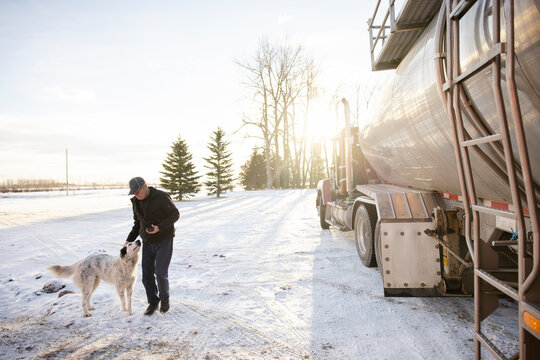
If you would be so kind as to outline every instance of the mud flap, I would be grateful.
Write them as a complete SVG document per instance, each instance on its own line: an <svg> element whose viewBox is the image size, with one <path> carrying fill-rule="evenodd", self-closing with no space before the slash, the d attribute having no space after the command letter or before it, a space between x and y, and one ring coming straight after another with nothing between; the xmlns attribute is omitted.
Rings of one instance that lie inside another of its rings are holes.
<svg viewBox="0 0 540 360"><path fill-rule="evenodd" d="M432 222L383 222L381 226L381 255L383 283L385 296L441 296L441 291L440 287L443 282L441 275L441 268L439 246L436 241L424 233L424 230L432 226Z"/></svg>

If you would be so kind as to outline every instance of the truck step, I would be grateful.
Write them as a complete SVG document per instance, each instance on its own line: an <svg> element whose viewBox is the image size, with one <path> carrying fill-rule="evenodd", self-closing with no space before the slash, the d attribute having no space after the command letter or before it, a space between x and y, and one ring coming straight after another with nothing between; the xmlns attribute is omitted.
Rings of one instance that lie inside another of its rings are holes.
<svg viewBox="0 0 540 360"><path fill-rule="evenodd" d="M326 223L337 228L341 231L344 231L348 229L346 227L339 224L338 223L331 220L329 219L325 219Z"/></svg>
<svg viewBox="0 0 540 360"><path fill-rule="evenodd" d="M518 294L517 290L507 284L507 283L500 280L486 271L479 269L475 269L475 274L484 281L495 288L516 301L518 301Z"/></svg>

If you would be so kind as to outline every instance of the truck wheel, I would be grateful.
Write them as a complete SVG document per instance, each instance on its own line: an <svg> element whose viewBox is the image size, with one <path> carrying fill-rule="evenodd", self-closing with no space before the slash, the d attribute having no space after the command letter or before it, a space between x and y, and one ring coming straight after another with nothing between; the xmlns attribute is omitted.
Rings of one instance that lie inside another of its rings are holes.
<svg viewBox="0 0 540 360"><path fill-rule="evenodd" d="M354 231L355 233L355 242L358 254L363 264L368 267L372 267L376 266L376 262L373 239L373 235L375 227L376 216L371 216L364 205L360 205L356 211Z"/></svg>
<svg viewBox="0 0 540 360"><path fill-rule="evenodd" d="M321 196L319 199L319 209L320 221L320 225L322 229L329 229L329 224L326 222L325 217L326 207L327 206L323 205L323 200Z"/></svg>

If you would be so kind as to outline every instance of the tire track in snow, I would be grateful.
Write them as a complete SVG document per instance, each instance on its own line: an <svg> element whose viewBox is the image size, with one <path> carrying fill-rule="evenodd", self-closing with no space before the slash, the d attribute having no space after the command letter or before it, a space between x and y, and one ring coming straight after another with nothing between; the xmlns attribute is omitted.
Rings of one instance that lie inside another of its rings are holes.
<svg viewBox="0 0 540 360"><path fill-rule="evenodd" d="M252 275L248 273L238 274L238 267L234 264L230 264L224 271L220 271L218 277L213 279L212 286L206 287L201 294L201 300L206 300L210 297L210 293L215 289L217 283L222 283L224 282L231 283L235 281L242 280L252 276ZM267 248L269 247L267 240L276 239L275 232L273 232L264 236L264 239L259 239L256 243L252 242L246 245L245 249L254 249L256 245L262 245L256 247L259 251L263 249L263 246ZM270 227L267 231L268 232L275 228L275 225ZM253 209L244 209L244 213L245 212L249 211ZM287 215L285 214L280 217L283 218ZM260 205L260 201L256 203Z"/></svg>
<svg viewBox="0 0 540 360"><path fill-rule="evenodd" d="M241 260L235 259L235 262L220 270L219 275L211 280L211 285L204 288L202 292L197 296L197 304L201 307L209 307L218 309L225 308L227 304L234 307L235 298L217 295L231 284L236 285L245 283L253 278L254 273L245 271L238 271L238 269L246 268L244 263L241 267L236 265L239 260L243 263L253 260L251 256L243 256L238 256ZM283 221L295 208L298 203L297 197L305 195L291 192L287 195L289 202L293 202L293 206L287 203L283 204L282 199L278 202L267 197L251 203L252 208L245 208L242 210L246 213L257 210L260 216L272 215L272 208L278 207L282 209L288 209L287 212L280 213L280 216L268 226L257 241L252 241L246 249L258 249L259 253L256 258L259 259L264 258L264 253L273 246L276 239L279 239L279 232ZM304 342L305 334L298 331L290 322L287 327L294 334L296 339L302 343ZM281 321L281 317L278 310L273 309L271 313L277 321ZM261 204L272 202L273 206L265 207L261 210ZM258 305L268 309L270 305L255 301ZM261 322L260 329L267 329L267 324ZM252 321L253 326L258 326L257 321ZM207 332L203 335L208 337L210 334ZM233 288L233 292L239 288ZM240 289L240 292L247 291Z"/></svg>
<svg viewBox="0 0 540 360"><path fill-rule="evenodd" d="M54 254L57 257L61 257L62 254L53 247L48 244L40 239L35 235L31 235L31 240L35 243L40 245L50 253ZM55 246L56 245L63 250L67 252L70 252L73 256L74 254L75 253L71 253L66 247L61 244L55 242Z"/></svg>
<svg viewBox="0 0 540 360"><path fill-rule="evenodd" d="M248 291L240 289L240 292L256 302L256 303L269 311L279 322L283 323L288 330L293 333L297 341L301 342L305 347L309 343L305 341L306 337L305 331L298 330L298 327L309 328L309 324L300 318L284 305L274 300L269 299L262 296L255 289Z"/></svg>
<svg viewBox="0 0 540 360"><path fill-rule="evenodd" d="M266 348L272 349L276 348L280 349L280 355L286 354L290 356L300 357L294 352L297 347L289 345L287 338L276 334L269 334L258 329L250 325L250 319L233 314L221 312L214 309L204 309L197 305L180 302L181 310L177 307L171 309L172 314L181 314L184 321L196 325L196 330L190 332L191 336L197 336L197 346L203 351L223 345L224 339L215 339L215 332L224 333L229 334L225 340L230 344L234 344L237 348L241 348L243 353L234 355L251 355L251 358L263 358L259 349ZM278 337L282 341L275 341ZM195 353L202 354L195 349Z"/></svg>
<svg viewBox="0 0 540 360"><path fill-rule="evenodd" d="M203 319L207 320L207 323L202 324L198 336L204 347L213 337L213 331L216 325L216 319L224 321L228 320L233 316L239 316L225 310L228 308L234 308L234 302L227 296L223 296L223 285L221 280L225 279L236 285L241 280L245 280L250 278L250 274L246 272L240 275L234 266L229 266L227 271L221 273L218 279L214 279L211 286L205 287L202 292L197 295L192 301L196 301L196 305L184 303L184 305L189 307L193 311L197 311L200 315L205 314L212 313L213 316L205 316ZM237 289L235 286L233 291Z"/></svg>
<svg viewBox="0 0 540 360"><path fill-rule="evenodd" d="M355 287L341 281L350 277L343 275L353 266L353 272L358 273L357 268L359 265L354 262L359 262L356 254L356 250L352 242L350 233L346 233L332 229L330 230L323 230L320 246L315 250L315 259L313 265L313 276L311 285L313 287L314 299L313 323L316 328L319 324L327 323L326 315L323 311L326 306L320 306L319 303L325 304L324 298L321 294L335 293L340 300L338 305L342 310L339 312L343 318L349 321L360 320L363 314L362 309L365 302L370 300L365 291L361 288ZM357 355L361 358L366 355L363 350L360 340L355 336L349 336L348 340L352 343ZM312 349L315 350L321 345L315 342L325 340L318 338L312 345Z"/></svg>
<svg viewBox="0 0 540 360"><path fill-rule="evenodd" d="M297 222L297 211L305 202L306 191L301 192L291 192L285 196L289 204L281 204L276 202L275 206L288 209L287 213L283 213L275 223L280 225L277 228L274 226L275 231L268 235L266 239L273 239L274 242L265 241L266 247L266 251L259 256L263 265L262 269L266 272L265 276L277 279L276 285L282 285L283 275L275 269L294 269L296 264L303 259L296 252L296 244L288 244L284 247L287 252L286 256L278 256L278 251L283 247L280 242L283 237L281 234L285 232L288 238L291 233L290 228L295 229ZM255 290L244 292L244 294L269 311L275 318L284 323L289 332L293 334L298 342L308 345L305 340L307 337L305 332L298 329L299 323L307 329L309 328L308 324L293 313L289 308L277 301L263 297Z"/></svg>
<svg viewBox="0 0 540 360"><path fill-rule="evenodd" d="M218 312L213 309L204 309L198 306L182 303L183 306L202 317L208 320L208 323L212 323L214 328L219 324L216 320L224 321L229 326L237 326L234 330L239 332L239 338L250 341L248 345L265 346L272 349L273 354L277 352L281 356L292 356L296 358L300 358L304 355L303 351L298 349L298 344L291 344L290 338L285 334L279 332L267 330L263 331L259 328L252 325L252 319L247 318L231 313Z"/></svg>

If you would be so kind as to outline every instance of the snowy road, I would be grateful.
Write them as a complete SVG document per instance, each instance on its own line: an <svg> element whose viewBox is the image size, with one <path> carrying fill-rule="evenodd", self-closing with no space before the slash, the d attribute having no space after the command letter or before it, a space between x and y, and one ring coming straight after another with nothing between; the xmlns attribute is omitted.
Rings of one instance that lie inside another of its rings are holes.
<svg viewBox="0 0 540 360"><path fill-rule="evenodd" d="M167 314L144 317L145 297L139 274L134 294L134 315L129 317L122 313L114 288L102 283L93 296L94 311L92 318L82 318L79 292L68 279L63 279L67 289L75 291L58 299L58 293L47 294L40 291L44 284L54 279L46 268L54 263L68 264L96 252L117 254L131 227L132 217L128 197L115 191L66 197L0 198L0 359L83 359L456 359L469 359L474 356L473 331L473 303L471 298L384 298L378 270L365 268L357 258L353 233L319 229L314 190L279 191L235 192L221 199L200 198L177 203L181 216L177 226L174 254L170 267L171 309ZM487 325L500 346L510 351L514 349L516 333L505 330L500 323L514 328L515 308L503 301L503 306Z"/></svg>

